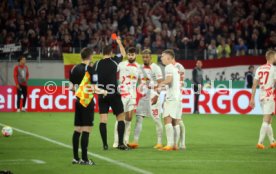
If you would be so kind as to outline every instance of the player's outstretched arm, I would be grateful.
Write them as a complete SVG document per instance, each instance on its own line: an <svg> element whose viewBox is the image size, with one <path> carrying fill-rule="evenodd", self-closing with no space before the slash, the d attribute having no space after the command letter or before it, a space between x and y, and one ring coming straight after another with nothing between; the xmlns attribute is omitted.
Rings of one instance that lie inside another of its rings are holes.
<svg viewBox="0 0 276 174"><path fill-rule="evenodd" d="M255 99L256 89L258 84L258 80L254 79L253 85L252 88L252 93L250 101L250 105L253 109L255 106Z"/></svg>
<svg viewBox="0 0 276 174"><path fill-rule="evenodd" d="M122 43L120 38L118 37L117 37L116 41L119 46L120 52L123 57L126 57L126 52L124 47Z"/></svg>

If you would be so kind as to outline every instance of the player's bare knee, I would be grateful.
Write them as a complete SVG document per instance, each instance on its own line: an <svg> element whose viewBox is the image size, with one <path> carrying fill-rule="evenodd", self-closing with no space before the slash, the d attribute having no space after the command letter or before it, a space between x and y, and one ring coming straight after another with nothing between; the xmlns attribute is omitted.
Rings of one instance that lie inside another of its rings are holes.
<svg viewBox="0 0 276 174"><path fill-rule="evenodd" d="M132 117L126 117L125 120L128 121L132 121Z"/></svg>
<svg viewBox="0 0 276 174"><path fill-rule="evenodd" d="M263 122L267 122L266 123L270 124L271 120L272 120L272 116L270 115L264 115L263 120Z"/></svg>
<svg viewBox="0 0 276 174"><path fill-rule="evenodd" d="M181 120L178 119L173 119L172 122L173 126L179 125L179 121Z"/></svg>
<svg viewBox="0 0 276 174"><path fill-rule="evenodd" d="M74 131L81 133L82 129L81 131L81 127L77 126L74 128Z"/></svg>
<svg viewBox="0 0 276 174"><path fill-rule="evenodd" d="M108 118L107 114L101 114L100 117L100 123L107 123Z"/></svg>
<svg viewBox="0 0 276 174"><path fill-rule="evenodd" d="M131 112L126 112L125 117L126 122L127 121L131 121L132 120L132 116Z"/></svg>
<svg viewBox="0 0 276 174"><path fill-rule="evenodd" d="M117 116L117 121L124 121L125 119L125 115L126 114L122 113L118 115Z"/></svg>
<svg viewBox="0 0 276 174"><path fill-rule="evenodd" d="M272 116L274 115L270 115L269 122L267 123L272 124Z"/></svg>
<svg viewBox="0 0 276 174"><path fill-rule="evenodd" d="M92 127L90 126L85 126L81 127L82 132L89 132L90 133L92 129Z"/></svg>
<svg viewBox="0 0 276 174"><path fill-rule="evenodd" d="M269 124L272 124L273 116L272 114L271 117Z"/></svg>
<svg viewBox="0 0 276 174"><path fill-rule="evenodd" d="M172 122L172 118L169 116L168 116L164 118L164 121L165 125L173 123Z"/></svg>

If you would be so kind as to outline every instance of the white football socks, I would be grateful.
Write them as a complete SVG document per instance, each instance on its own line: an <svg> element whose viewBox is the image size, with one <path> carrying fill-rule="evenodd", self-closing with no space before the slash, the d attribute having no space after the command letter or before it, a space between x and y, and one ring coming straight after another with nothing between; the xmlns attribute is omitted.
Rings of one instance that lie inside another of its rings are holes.
<svg viewBox="0 0 276 174"><path fill-rule="evenodd" d="M180 141L179 145L182 149L182 147L186 147L185 137L186 133L184 122L182 120L179 122L180 130Z"/></svg>
<svg viewBox="0 0 276 174"><path fill-rule="evenodd" d="M174 145L177 146L178 146L178 144L180 137L180 126L179 125L175 125L174 127L173 125L174 131Z"/></svg>
<svg viewBox="0 0 276 174"><path fill-rule="evenodd" d="M114 140L113 147L116 148L118 147L118 133L117 129L118 125L118 121L115 122L114 133Z"/></svg>
<svg viewBox="0 0 276 174"><path fill-rule="evenodd" d="M270 144L274 143L275 139L274 140L273 130L271 124L268 124L267 130L267 134L270 142Z"/></svg>
<svg viewBox="0 0 276 174"><path fill-rule="evenodd" d="M129 143L129 139L131 130L131 122L129 121L125 121L125 130L124 139L124 143L127 145Z"/></svg>
<svg viewBox="0 0 276 174"><path fill-rule="evenodd" d="M263 122L261 127L260 132L258 144L263 144L264 139L267 133L267 130L269 126L267 122Z"/></svg>
<svg viewBox="0 0 276 174"><path fill-rule="evenodd" d="M156 126L157 140L157 144L162 144L163 129L162 122L160 118L154 118L154 121Z"/></svg>
<svg viewBox="0 0 276 174"><path fill-rule="evenodd" d="M141 131L142 131L142 127L143 117L142 116L138 116L137 114L136 118L136 122L134 134L134 142L137 143L138 143Z"/></svg>
<svg viewBox="0 0 276 174"><path fill-rule="evenodd" d="M171 124L166 124L165 126L166 132L167 142L167 146L171 146L172 147L174 143L174 130L172 124L170 123Z"/></svg>

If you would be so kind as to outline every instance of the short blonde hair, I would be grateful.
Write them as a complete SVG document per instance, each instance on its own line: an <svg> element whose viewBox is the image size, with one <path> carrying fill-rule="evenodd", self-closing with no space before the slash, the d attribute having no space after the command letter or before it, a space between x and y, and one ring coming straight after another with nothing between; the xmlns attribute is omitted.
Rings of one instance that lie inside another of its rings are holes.
<svg viewBox="0 0 276 174"><path fill-rule="evenodd" d="M162 54L165 53L163 54L167 54L170 55L174 60L175 56L174 50L170 49L167 49L163 51Z"/></svg>
<svg viewBox="0 0 276 174"><path fill-rule="evenodd" d="M271 49L269 49L266 53L265 55L267 60L269 60L276 54L275 50Z"/></svg>
<svg viewBox="0 0 276 174"><path fill-rule="evenodd" d="M149 49L144 49L142 52L142 54L151 54L151 50Z"/></svg>

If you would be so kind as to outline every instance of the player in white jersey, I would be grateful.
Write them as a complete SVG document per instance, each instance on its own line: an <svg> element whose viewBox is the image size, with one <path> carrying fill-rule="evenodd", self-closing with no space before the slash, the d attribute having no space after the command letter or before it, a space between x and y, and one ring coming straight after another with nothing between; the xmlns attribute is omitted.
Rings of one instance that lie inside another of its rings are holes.
<svg viewBox="0 0 276 174"><path fill-rule="evenodd" d="M165 79L159 84L158 89L166 88L166 96L163 108L163 116L165 125L167 141L167 145L160 150L163 150L168 151L172 150L177 149L177 145L179 141L180 136L180 132L179 121L181 119L181 115L179 113L179 109L177 109L180 105L181 101L179 96L181 95L180 90L180 76L178 72L178 70L173 64L175 55L173 50L168 49L162 52L161 60L164 65L166 65L165 70Z"/></svg>
<svg viewBox="0 0 276 174"><path fill-rule="evenodd" d="M142 131L142 126L143 118L146 117L151 116L155 122L157 135L157 144L153 147L156 148L161 148L162 146L162 138L163 128L160 116L161 105L159 99L158 95L153 88L158 85L161 81L163 77L162 76L162 72L160 67L151 61L151 51L147 49L142 52L143 63L144 63L141 67L141 72L140 70L141 76L141 81L139 87L139 91L142 95L138 103L136 116L137 114L134 136L134 141L127 145L131 148L136 148L138 147L138 143L141 131Z"/></svg>
<svg viewBox="0 0 276 174"><path fill-rule="evenodd" d="M178 69L178 73L180 77L180 91L179 100L182 101L182 89L184 86L185 69L181 64L175 61L175 57L173 60L173 65ZM179 121L180 130L180 134L179 147L181 149L186 149L185 137L186 132L184 123L182 119L181 118ZM176 108L178 109L178 114L180 118L182 117L182 102L179 102L180 106ZM176 149L176 146L175 147Z"/></svg>
<svg viewBox="0 0 276 174"><path fill-rule="evenodd" d="M127 145L129 141L130 132L131 128L131 122L133 113L136 108L136 88L139 77L140 67L138 63L136 61L136 48L132 47L128 49L127 58L128 60L122 62L118 65L119 79L119 88L122 99L125 115L126 113L125 120L125 128L124 143ZM114 140L113 147L117 149L118 143L117 120L115 123L114 136Z"/></svg>
<svg viewBox="0 0 276 174"><path fill-rule="evenodd" d="M265 147L263 143L264 140L266 136L267 135L269 139L271 148L276 148L276 143L273 134L273 130L271 125L272 121L272 116L275 114L274 87L276 80L276 69L273 64L276 63L276 52L271 50L270 50L266 52L266 54L267 64L261 66L257 68L255 75L253 84L252 89L252 94L250 102L250 105L253 109L255 106L255 100L254 102L257 85L258 86L259 84L260 91L259 98L260 102L263 112L263 122L261 127L260 132L259 138L257 146L258 149L264 149Z"/></svg>

